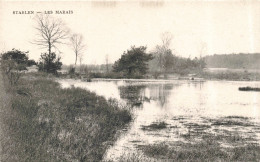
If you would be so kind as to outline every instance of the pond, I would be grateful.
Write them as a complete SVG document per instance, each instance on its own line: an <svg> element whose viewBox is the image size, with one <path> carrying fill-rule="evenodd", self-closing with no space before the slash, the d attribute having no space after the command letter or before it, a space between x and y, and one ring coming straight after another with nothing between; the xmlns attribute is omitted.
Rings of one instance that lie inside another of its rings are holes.
<svg viewBox="0 0 260 162"><path fill-rule="evenodd" d="M260 92L248 92L238 91L238 87L244 87L248 86L255 87L260 87L260 82L219 81L186 81L174 80L172 81L166 80L94 80L91 82L83 82L79 80L65 79L67 80L58 80L64 88L72 86L84 88L103 96L108 99L111 98L117 99L121 104L128 105L133 112L134 118L133 122L126 127L114 145L109 148L104 159L113 161L124 154L138 151L139 146L158 143L191 142L202 140L202 134L210 133L219 136L226 134L239 135L243 136L247 143L254 142L259 143L260 139ZM232 147L245 144L239 141L233 142L229 140L220 140L222 147Z"/></svg>

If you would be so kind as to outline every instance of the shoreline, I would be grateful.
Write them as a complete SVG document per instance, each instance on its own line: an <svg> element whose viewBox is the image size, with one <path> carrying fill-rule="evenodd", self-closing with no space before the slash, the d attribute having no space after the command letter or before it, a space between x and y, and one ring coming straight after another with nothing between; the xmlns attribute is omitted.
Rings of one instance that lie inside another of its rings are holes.
<svg viewBox="0 0 260 162"><path fill-rule="evenodd" d="M260 80L241 80L223 79L219 79L213 78L215 79L198 78L194 78L194 80L190 79L181 79L177 78L173 79L143 79L125 78L91 78L91 81L103 81L101 80L108 81L133 81L150 82L164 82L181 81L197 82L214 81L228 81L245 82L260 82ZM70 78L66 77L56 77L59 79L68 79L81 80L87 82L87 80L85 78L83 79L79 77L74 77Z"/></svg>
<svg viewBox="0 0 260 162"><path fill-rule="evenodd" d="M8 149L15 153L15 157L10 157L24 161L98 161L102 160L107 148L117 140L116 132L121 129L132 120L132 116L130 112L127 108L123 108L115 101L111 100L107 100L103 97L82 88L62 88L58 82L52 77L45 77L49 75L37 73L36 75L26 75L22 77L17 85L5 91L12 98L10 105L4 105L5 116L2 120L8 133L6 137L10 139L15 147L6 145L7 148L3 149L4 153L8 153ZM4 85L8 85L7 81Z"/></svg>

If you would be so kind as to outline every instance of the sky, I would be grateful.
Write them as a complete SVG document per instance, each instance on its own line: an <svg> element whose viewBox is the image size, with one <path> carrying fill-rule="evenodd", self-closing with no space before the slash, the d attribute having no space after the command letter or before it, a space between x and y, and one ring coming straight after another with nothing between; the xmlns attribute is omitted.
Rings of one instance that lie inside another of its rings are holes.
<svg viewBox="0 0 260 162"><path fill-rule="evenodd" d="M244 0L230 1L226 0L218 1L198 1L193 0L179 1L79 1L52 1L0 1L0 51L7 51L13 48L19 49L23 51L29 51L29 57L38 61L41 53L46 52L48 49L43 49L36 45L31 43L36 37L35 22L35 14L31 15L21 14L13 14L13 11L31 11L38 12L62 10L72 10L74 14L51 14L52 17L63 20L72 33L78 33L83 35L86 46L82 63L89 64L104 64L106 55L108 55L109 62L112 63L118 59L128 49L132 46L147 46L147 52L154 50L156 45L161 45L161 37L162 33L167 32L171 33L173 37L170 47L176 55L180 56L193 58L200 56L202 47L206 47L202 55L238 53L253 53L260 52L260 1L256 0L248 1ZM61 51L60 55L64 64L73 64L75 60L75 56L71 48L66 45L60 45L59 50Z"/></svg>

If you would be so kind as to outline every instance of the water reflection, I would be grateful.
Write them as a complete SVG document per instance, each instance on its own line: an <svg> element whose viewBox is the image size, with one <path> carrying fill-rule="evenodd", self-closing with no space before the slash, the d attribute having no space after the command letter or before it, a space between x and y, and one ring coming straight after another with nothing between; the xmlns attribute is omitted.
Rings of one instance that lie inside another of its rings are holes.
<svg viewBox="0 0 260 162"><path fill-rule="evenodd" d="M209 136L217 135L221 137L227 134L235 135L240 133L249 141L260 141L260 103L259 92L244 92L238 91L238 87L252 86L253 87L260 86L260 82L239 82L217 81L198 82L180 81L163 82L137 81L124 81L120 80L114 81L103 81L85 82L70 80L59 80L63 87L68 87L72 85L79 87L83 87L107 98L114 98L125 104L132 106L135 118L127 130L127 132L116 141L115 145L109 149L105 158L108 159L114 159L125 153L135 152L138 146L141 145L165 142L169 143L179 141L188 142L200 140L206 135ZM224 147L235 143L228 142L229 138L225 136L225 141L220 141Z"/></svg>
<svg viewBox="0 0 260 162"><path fill-rule="evenodd" d="M132 107L142 107L142 105L145 101L146 102L150 103L151 100L156 101L159 107L164 107L165 104L168 103L169 96L171 93L172 88L173 90L174 85L172 84L157 84L152 83L148 84L135 85L129 84L131 85L118 86L119 91L120 95L120 98L126 100L127 104L131 106ZM175 85L175 87L178 87L180 85Z"/></svg>
<svg viewBox="0 0 260 162"><path fill-rule="evenodd" d="M121 99L123 99L127 101L127 104L131 106L132 107L136 106L140 106L144 103L142 102L149 100L146 96L145 94L145 90L146 86L144 85L138 85L132 86L134 85L131 85L127 86L120 86L118 87Z"/></svg>
<svg viewBox="0 0 260 162"><path fill-rule="evenodd" d="M148 89L150 90L150 98L155 101L158 101L158 106L162 107L162 109L165 105L165 104L169 102L168 100L171 93L172 88L173 90L174 85L172 84L151 84ZM176 89L179 85L175 85Z"/></svg>

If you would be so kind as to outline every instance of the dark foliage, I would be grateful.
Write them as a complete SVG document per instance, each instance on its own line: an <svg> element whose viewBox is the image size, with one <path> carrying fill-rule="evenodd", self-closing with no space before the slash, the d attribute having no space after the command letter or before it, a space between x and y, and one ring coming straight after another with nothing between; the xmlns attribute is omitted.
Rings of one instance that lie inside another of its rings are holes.
<svg viewBox="0 0 260 162"><path fill-rule="evenodd" d="M28 66L37 65L37 63L33 60L28 60L27 63Z"/></svg>
<svg viewBox="0 0 260 162"><path fill-rule="evenodd" d="M1 54L1 68L5 75L8 79L10 84L13 85L14 85L18 82L20 77L22 73L20 72L23 70L27 70L26 67L36 64L34 60L29 60L28 56L27 55L28 52L24 52L19 50L13 49L12 50Z"/></svg>
<svg viewBox="0 0 260 162"><path fill-rule="evenodd" d="M76 68L72 66L70 66L68 72L70 74L75 74L75 70Z"/></svg>
<svg viewBox="0 0 260 162"><path fill-rule="evenodd" d="M29 52L28 51L24 52L16 49L12 49L11 51L6 52L1 55L1 60L6 61L11 60L15 62L15 63L19 65L19 70L26 70L26 68L27 66L36 65L36 62L33 60L29 60L28 56L27 55Z"/></svg>
<svg viewBox="0 0 260 162"><path fill-rule="evenodd" d="M141 77L145 74L146 74L148 69L148 65L147 62L153 58L151 54L147 54L146 51L146 47L142 46L138 47L132 46L130 50L127 50L127 52L124 52L120 59L117 61L115 63L113 67L114 72L123 72L126 77L129 78L137 78Z"/></svg>
<svg viewBox="0 0 260 162"><path fill-rule="evenodd" d="M260 91L260 88L248 87L239 87L239 90L242 91Z"/></svg>
<svg viewBox="0 0 260 162"><path fill-rule="evenodd" d="M43 71L49 73L57 74L57 70L60 70L62 65L62 62L60 61L61 57L57 57L55 53L47 54L48 53L44 53L40 55L42 56L41 57L37 65L39 67L39 71Z"/></svg>

